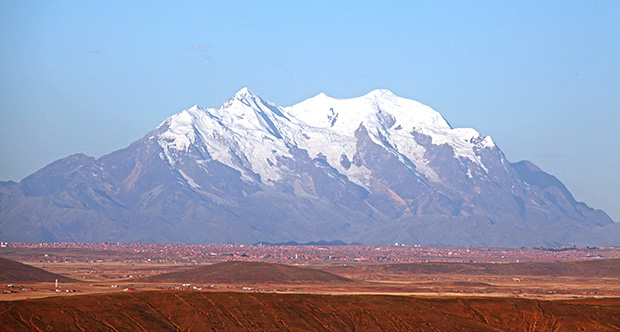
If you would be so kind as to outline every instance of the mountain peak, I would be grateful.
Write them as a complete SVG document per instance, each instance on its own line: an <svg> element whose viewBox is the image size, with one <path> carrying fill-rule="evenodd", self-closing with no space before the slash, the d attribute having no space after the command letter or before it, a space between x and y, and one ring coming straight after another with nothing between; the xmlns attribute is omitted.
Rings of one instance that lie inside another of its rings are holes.
<svg viewBox="0 0 620 332"><path fill-rule="evenodd" d="M240 99L251 98L260 98L259 96L252 91L246 87L243 87L242 89L237 92L234 96Z"/></svg>
<svg viewBox="0 0 620 332"><path fill-rule="evenodd" d="M231 108L234 105L243 105L242 108L248 107L260 109L262 107L259 105L265 105L270 104L264 100L257 94L252 91L246 87L245 87L240 90L232 97L226 102L222 106L227 109Z"/></svg>
<svg viewBox="0 0 620 332"><path fill-rule="evenodd" d="M394 97L395 95L390 91L386 89L376 89L372 91L365 95L365 97L377 98L380 97Z"/></svg>

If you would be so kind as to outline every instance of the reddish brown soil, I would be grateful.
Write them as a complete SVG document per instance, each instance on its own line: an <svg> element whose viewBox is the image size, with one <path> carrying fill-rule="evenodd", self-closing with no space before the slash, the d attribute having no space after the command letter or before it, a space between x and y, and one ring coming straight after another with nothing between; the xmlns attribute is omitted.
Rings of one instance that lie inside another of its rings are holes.
<svg viewBox="0 0 620 332"><path fill-rule="evenodd" d="M498 276L537 276L558 277L562 276L571 277L593 277L620 278L620 259L602 259L596 260L565 262L534 262L512 263L459 263L441 262L419 263L389 264L363 265L351 265L343 267L330 267L325 270L336 271L344 274L353 272L377 274L414 274L418 275L431 274L489 275Z"/></svg>
<svg viewBox="0 0 620 332"><path fill-rule="evenodd" d="M48 282L53 283L57 279L62 282L74 282L76 280L56 274L22 263L0 257L0 283L10 283L33 282Z"/></svg>
<svg viewBox="0 0 620 332"><path fill-rule="evenodd" d="M563 301L547 301L506 298L425 298L401 296L272 294L266 293L153 292L133 292L0 302L0 326L5 331L224 331L471 331L620 331L620 299Z"/></svg>
<svg viewBox="0 0 620 332"><path fill-rule="evenodd" d="M306 285L344 283L355 283L352 280L327 272L320 270L287 265L269 263L253 262L232 261L202 266L188 270L157 275L145 279L142 281L149 281L160 282L164 281L173 282L214 283L243 284L304 284Z"/></svg>

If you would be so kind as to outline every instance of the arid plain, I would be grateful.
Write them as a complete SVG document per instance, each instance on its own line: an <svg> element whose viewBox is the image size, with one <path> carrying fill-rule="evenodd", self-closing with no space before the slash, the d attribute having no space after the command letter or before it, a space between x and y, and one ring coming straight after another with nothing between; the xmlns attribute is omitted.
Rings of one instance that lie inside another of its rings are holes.
<svg viewBox="0 0 620 332"><path fill-rule="evenodd" d="M620 248L530 248L512 249L327 246L263 246L155 247L148 245L122 245L100 248L96 245L61 245L44 247L28 244L0 248L0 281L3 291L0 295L0 324L9 331L36 330L177 330L294 330L299 331L338 330L529 331L616 331L620 328Z"/></svg>

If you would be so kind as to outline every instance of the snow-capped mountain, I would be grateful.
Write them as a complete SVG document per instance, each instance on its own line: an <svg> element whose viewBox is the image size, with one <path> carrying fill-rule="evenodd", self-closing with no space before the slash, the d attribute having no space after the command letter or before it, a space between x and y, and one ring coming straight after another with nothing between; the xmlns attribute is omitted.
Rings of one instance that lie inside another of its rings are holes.
<svg viewBox="0 0 620 332"><path fill-rule="evenodd" d="M170 153L186 152L190 145L200 146L214 159L240 171L248 180L258 175L262 183L275 183L281 179L283 170L275 167L274 162L280 157L292 157L289 148L294 147L306 150L311 158L321 158L354 183L367 188L371 181L370 169L364 166L351 163L357 152L356 131L365 128L371 140L387 149L420 176L434 182L442 182L425 157L426 149L412 138L416 135L429 136L433 145L447 144L454 152L454 157L467 159L486 171L485 167L476 151L495 146L490 137L482 137L473 129L451 128L441 115L430 108L414 101L398 97L386 90L376 90L360 98L341 100L332 98L322 94L291 107L281 108L264 101L245 87L219 109L201 109L196 106L167 119L160 127L166 130L157 137L167 159L173 165L175 159Z"/></svg>
<svg viewBox="0 0 620 332"><path fill-rule="evenodd" d="M579 245L620 244L620 228L604 213L576 201L560 181L526 161L511 164L490 138L468 128L452 128L439 113L415 101L398 97L386 90L375 90L359 98L337 99L321 94L290 107L278 107L244 88L217 109L193 107L170 117L150 133L128 147L97 159L77 154L53 163L18 183L4 183L0 188L0 239L12 241L120 241L143 242L238 243L334 240L374 244L392 243L491 246Z"/></svg>

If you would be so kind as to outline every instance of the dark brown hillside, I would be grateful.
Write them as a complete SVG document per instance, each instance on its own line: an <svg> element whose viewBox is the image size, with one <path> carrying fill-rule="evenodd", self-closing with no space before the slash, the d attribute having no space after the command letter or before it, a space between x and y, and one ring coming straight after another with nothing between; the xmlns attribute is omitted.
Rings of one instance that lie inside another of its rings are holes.
<svg viewBox="0 0 620 332"><path fill-rule="evenodd" d="M448 263L444 262L391 264L386 264L340 267L332 268L328 270L341 271L362 271L368 273L399 273L422 274L452 274L475 275L520 276L589 277L620 278L620 259L602 259L597 260L566 262L535 262L513 263Z"/></svg>
<svg viewBox="0 0 620 332"><path fill-rule="evenodd" d="M278 294L266 293L168 292L137 292L130 293L96 294L90 295L20 301L0 302L0 325L3 331L496 331L620 331L620 299L565 301L546 301L509 298L421 298L401 296Z"/></svg>
<svg viewBox="0 0 620 332"><path fill-rule="evenodd" d="M57 279L62 282L71 282L76 280L56 274L22 263L0 257L0 282L5 283L28 282L53 282Z"/></svg>
<svg viewBox="0 0 620 332"><path fill-rule="evenodd" d="M276 284L319 284L352 283L352 280L323 271L314 269L279 264L255 262L229 261L210 265L201 266L194 269L183 271L167 273L150 277L144 280L151 281L188 282L201 283L215 283Z"/></svg>

